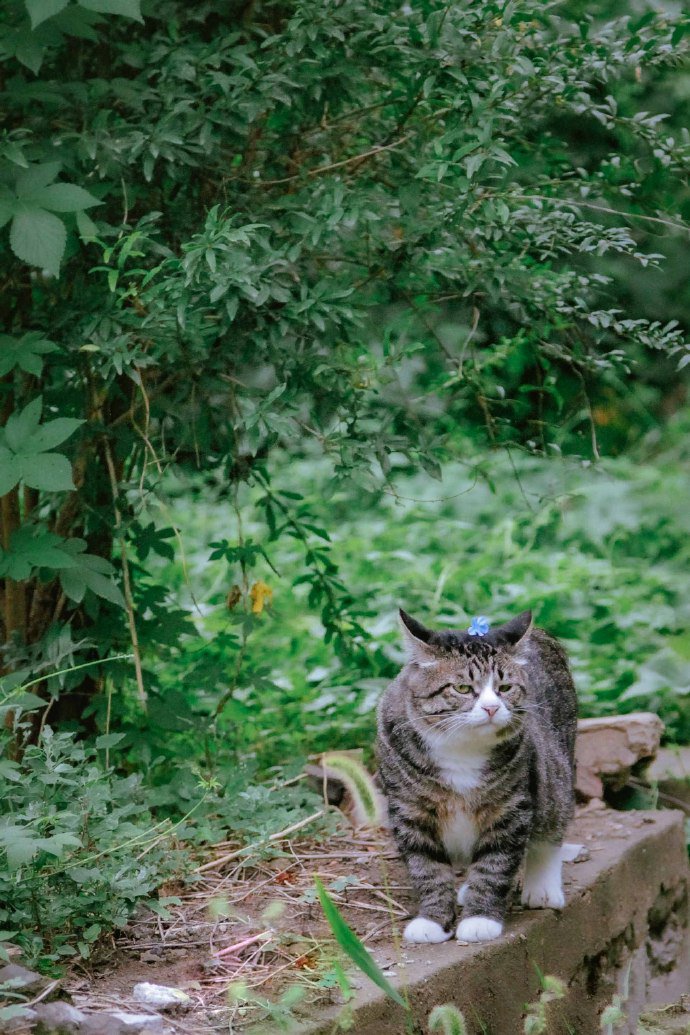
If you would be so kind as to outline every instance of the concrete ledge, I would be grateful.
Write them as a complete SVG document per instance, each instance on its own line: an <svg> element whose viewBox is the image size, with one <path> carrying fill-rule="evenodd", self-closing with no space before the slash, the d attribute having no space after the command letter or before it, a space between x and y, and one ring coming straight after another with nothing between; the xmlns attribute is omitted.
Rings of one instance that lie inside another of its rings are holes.
<svg viewBox="0 0 690 1035"><path fill-rule="evenodd" d="M637 1016L646 1002L671 1002L687 991L690 966L688 931L688 893L689 873L682 814L674 811L620 812L586 807L581 810L568 837L589 847L589 859L565 865L566 908L560 913L549 910L512 913L503 937L485 945L463 946L453 941L442 945L396 946L393 983L406 991L419 1032L426 1032L428 1014L437 1003L453 1002L464 1012L471 1035L519 1035L525 1004L539 996L538 971L564 979L569 990L565 999L550 1005L549 1035L600 1035L599 1014L615 993L628 990L629 1033L635 1032ZM405 1013L367 980L349 1007L355 1018L350 1030L360 1035L400 1035L407 1031ZM341 1008L329 1008L300 1028L303 1035L325 1035L332 1032Z"/></svg>

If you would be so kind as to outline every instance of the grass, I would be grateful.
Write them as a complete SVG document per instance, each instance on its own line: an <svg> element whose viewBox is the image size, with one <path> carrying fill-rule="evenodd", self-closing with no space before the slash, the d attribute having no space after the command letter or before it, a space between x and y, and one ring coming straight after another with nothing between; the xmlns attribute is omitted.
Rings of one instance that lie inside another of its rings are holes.
<svg viewBox="0 0 690 1035"><path fill-rule="evenodd" d="M690 740L690 609L682 575L690 552L690 519L685 496L683 421L678 421L662 444L647 442L636 456L606 460L595 466L568 460L497 456L483 463L478 475L472 466L447 468L442 484L421 476L397 480L398 496L369 494L348 483L325 495L326 473L322 461L303 459L282 471L281 485L299 489L330 538L330 556L366 637L357 637L352 657L339 657L324 639L324 628L299 579L304 571L303 544L287 538L270 541L259 512L251 509L250 489L243 510L243 536L264 546L271 563L260 557L249 578L270 587L273 600L257 615L246 616L241 599L228 611L227 593L242 583L239 569L223 560L208 561L214 539L237 536L236 518L226 500L207 491L191 503L180 494L170 506L187 551L187 572L177 563L168 565L164 575L182 607L191 610L198 635L188 637L164 669L157 667L158 693L181 704L180 729L165 732L190 739L190 727L207 714L205 756L219 763L221 755L260 771L301 759L310 752L372 745L377 697L402 660L396 617L399 605L433 626L464 626L479 612L498 622L530 606L537 622L564 640L571 657L583 715L649 708L662 715L671 741ZM221 695L226 703L217 717L212 710Z"/></svg>

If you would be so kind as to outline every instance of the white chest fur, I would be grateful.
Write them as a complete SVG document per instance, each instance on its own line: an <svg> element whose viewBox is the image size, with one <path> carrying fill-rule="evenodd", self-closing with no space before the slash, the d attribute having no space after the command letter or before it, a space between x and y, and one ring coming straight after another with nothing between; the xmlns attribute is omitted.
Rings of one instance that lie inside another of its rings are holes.
<svg viewBox="0 0 690 1035"><path fill-rule="evenodd" d="M442 780L459 797L454 800L442 826L441 834L444 845L452 860L468 861L478 834L472 813L462 799L482 784L482 773L491 749L493 738L483 738L470 744L469 736L430 744L430 752L439 769Z"/></svg>
<svg viewBox="0 0 690 1035"><path fill-rule="evenodd" d="M465 810L459 802L448 815L442 827L441 833L444 846L452 861L465 862L469 860L477 835L476 825L470 813Z"/></svg>
<svg viewBox="0 0 690 1035"><path fill-rule="evenodd" d="M434 754L434 759L440 771L443 781L457 793L463 795L475 790L480 784L482 771L487 760L487 752L482 752L469 754L465 753L437 750Z"/></svg>

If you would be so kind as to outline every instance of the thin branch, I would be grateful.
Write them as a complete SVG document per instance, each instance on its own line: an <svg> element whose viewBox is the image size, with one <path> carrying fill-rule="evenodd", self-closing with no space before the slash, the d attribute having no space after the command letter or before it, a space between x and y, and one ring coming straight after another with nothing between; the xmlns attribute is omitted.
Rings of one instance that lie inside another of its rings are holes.
<svg viewBox="0 0 690 1035"><path fill-rule="evenodd" d="M478 477L475 469L474 476L474 480L469 487L456 493L440 497L422 498L410 497L397 492L390 482L388 484L392 487L384 486L381 487L381 491L391 496L397 500L400 500L424 504L431 503L443 502L455 499L472 491L478 483Z"/></svg>
<svg viewBox="0 0 690 1035"><path fill-rule="evenodd" d="M218 718L228 702L232 697L238 685L248 645L248 633L246 619L242 623L241 642L237 657L233 674L228 688L222 695L214 712L214 719ZM238 545L241 549L244 544L242 514L238 499L239 491L239 483L235 481L233 495L233 508L237 519L238 537ZM240 565L242 576L242 598L245 611L246 613L249 596L249 582L245 557L241 556Z"/></svg>
<svg viewBox="0 0 690 1035"><path fill-rule="evenodd" d="M147 696L144 683L139 642L134 613L134 604L131 583L129 563L124 535L122 529L122 518L118 503L118 485L113 457L109 440L104 437L104 451L109 474L114 508L115 526L120 546L123 575L123 587L131 641L139 700L142 707L146 708Z"/></svg>
<svg viewBox="0 0 690 1035"><path fill-rule="evenodd" d="M467 350L477 330L480 317L480 311L477 306L473 306L472 317L472 325L463 345L458 363L458 377L462 379L464 361Z"/></svg>
<svg viewBox="0 0 690 1035"><path fill-rule="evenodd" d="M383 152L397 148L409 139L409 134L396 141L382 145L377 145L368 151L334 163L330 163L307 171L306 176L311 177L358 162L362 162ZM303 174L299 173L280 179L260 181L251 181L263 187L279 185L300 179Z"/></svg>
<svg viewBox="0 0 690 1035"><path fill-rule="evenodd" d="M233 955L240 950L257 942L269 939L273 936L271 930L267 930L255 935L242 940L234 944L215 951L212 955L216 958L220 958L224 956Z"/></svg>
<svg viewBox="0 0 690 1035"><path fill-rule="evenodd" d="M514 194L509 196L516 200L538 200L560 205L566 205L586 208L617 216L624 219L636 219L660 225L676 230L680 230L686 233L690 233L690 225L658 217L620 210L579 199L572 199L534 194Z"/></svg>
<svg viewBox="0 0 690 1035"><path fill-rule="evenodd" d="M32 1000L24 1004L23 1004L27 1009L31 1008L39 1003L49 996L59 985L61 979L56 979L51 982Z"/></svg>
<svg viewBox="0 0 690 1035"><path fill-rule="evenodd" d="M195 868L194 873L200 873L220 867L226 863L266 844L283 839L326 814L328 809L324 808L282 830L270 835L264 839L241 848Z"/></svg>

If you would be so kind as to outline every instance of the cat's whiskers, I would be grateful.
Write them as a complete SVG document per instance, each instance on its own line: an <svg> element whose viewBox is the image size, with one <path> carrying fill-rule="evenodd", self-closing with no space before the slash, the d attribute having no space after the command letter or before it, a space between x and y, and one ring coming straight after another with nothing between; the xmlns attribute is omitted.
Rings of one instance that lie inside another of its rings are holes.
<svg viewBox="0 0 690 1035"><path fill-rule="evenodd" d="M467 729L469 724L464 713L461 715L455 715L435 725L435 732L439 732L442 734L453 733L461 729Z"/></svg>

